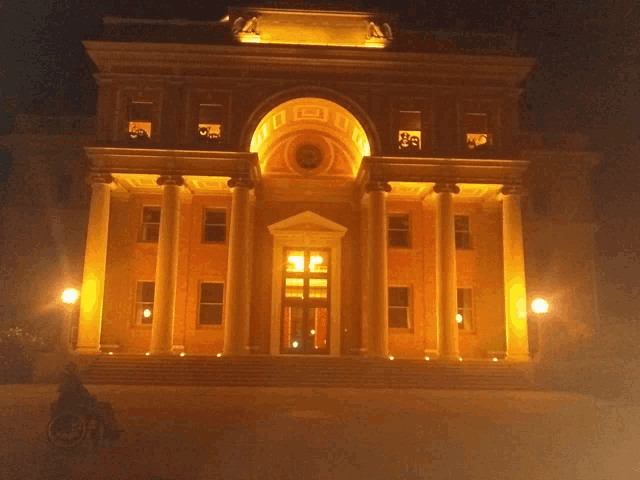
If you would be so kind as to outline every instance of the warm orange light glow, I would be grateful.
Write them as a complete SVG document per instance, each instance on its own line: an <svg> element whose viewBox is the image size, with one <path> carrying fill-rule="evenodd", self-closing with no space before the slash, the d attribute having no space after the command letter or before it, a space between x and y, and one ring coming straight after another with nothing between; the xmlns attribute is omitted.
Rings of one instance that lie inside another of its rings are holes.
<svg viewBox="0 0 640 480"><path fill-rule="evenodd" d="M534 313L538 314L547 313L549 309L549 305L547 301L541 298L536 298L532 303L531 307Z"/></svg>
<svg viewBox="0 0 640 480"><path fill-rule="evenodd" d="M430 357L428 356L426 356L425 359L426 361L430 361Z"/></svg>
<svg viewBox="0 0 640 480"><path fill-rule="evenodd" d="M77 301L79 297L79 293L77 289L73 288L66 288L62 294L62 301L66 304L75 304Z"/></svg>
<svg viewBox="0 0 640 480"><path fill-rule="evenodd" d="M484 145L488 143L488 133L468 133L466 136L467 144L467 148L472 149Z"/></svg>
<svg viewBox="0 0 640 480"><path fill-rule="evenodd" d="M152 317L151 316L152 313L150 309L145 309L143 312L143 316L146 318Z"/></svg>
<svg viewBox="0 0 640 480"><path fill-rule="evenodd" d="M288 262L294 264L296 268L296 271L304 271L304 257L302 256L294 255L290 255L288 258Z"/></svg>
<svg viewBox="0 0 640 480"><path fill-rule="evenodd" d="M293 347L296 348L297 348L299 344L298 343L297 341L294 341L292 344Z"/></svg>
<svg viewBox="0 0 640 480"><path fill-rule="evenodd" d="M456 319L457 323L462 323L463 321L463 316L460 314L456 314Z"/></svg>
<svg viewBox="0 0 640 480"><path fill-rule="evenodd" d="M260 36L254 35L247 35L239 34L235 37L242 43L260 43L292 45L324 46L343 47L355 47L376 48L381 49L387 47L387 42L366 42L362 44L350 43L344 43L324 41L311 39L293 41L295 40L287 41L273 40L265 41L260 38Z"/></svg>
<svg viewBox="0 0 640 480"><path fill-rule="evenodd" d="M293 152L297 151L295 147L304 143L310 143L321 149L325 161L317 168L334 168L344 174L341 162L347 161L346 166L355 177L363 157L372 154L369 140L362 126L352 113L342 106L328 100L314 97L302 97L287 101L275 107L263 117L253 133L249 151L258 153L262 170L268 173L270 169L269 165L296 169ZM339 161L334 165L334 159Z"/></svg>
<svg viewBox="0 0 640 480"><path fill-rule="evenodd" d="M389 356L389 360L394 360L394 356Z"/></svg>

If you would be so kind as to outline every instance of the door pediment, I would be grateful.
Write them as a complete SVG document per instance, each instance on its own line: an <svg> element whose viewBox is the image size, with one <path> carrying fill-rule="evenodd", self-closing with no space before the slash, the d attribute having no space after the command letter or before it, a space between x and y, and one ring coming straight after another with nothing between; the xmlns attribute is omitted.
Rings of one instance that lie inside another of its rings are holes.
<svg viewBox="0 0 640 480"><path fill-rule="evenodd" d="M316 232L331 236L342 237L346 232L348 228L310 211L306 211L273 224L268 227L271 234L275 236L288 236L295 232Z"/></svg>

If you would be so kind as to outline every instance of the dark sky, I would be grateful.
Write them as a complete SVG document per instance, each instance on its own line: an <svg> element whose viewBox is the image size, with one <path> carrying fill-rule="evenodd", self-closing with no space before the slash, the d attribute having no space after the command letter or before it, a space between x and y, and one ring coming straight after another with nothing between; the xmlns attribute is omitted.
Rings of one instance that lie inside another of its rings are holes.
<svg viewBox="0 0 640 480"><path fill-rule="evenodd" d="M519 52L538 59L538 67L527 85L526 103L532 114L530 129L585 133L591 136L593 147L603 152L606 158L596 176L596 200L600 216L599 250L604 282L620 293L616 302L624 301L635 308L640 300L640 255L638 251L640 198L640 172L638 165L640 158L640 40L639 3L635 0L514 0L494 1L434 0L350 1L355 9L377 9L397 14L401 25L414 29L461 28L519 34ZM96 96L91 64L80 41L99 34L102 16L168 19L220 20L230 5L245 5L250 2L186 0L10 0L0 3L0 101L6 110L14 97L18 111L56 111L94 113ZM0 129L7 129L12 115L0 111ZM319 4L341 6L344 2L308 2L304 5ZM289 6L299 6L302 2L288 1ZM276 2L253 2L273 6Z"/></svg>

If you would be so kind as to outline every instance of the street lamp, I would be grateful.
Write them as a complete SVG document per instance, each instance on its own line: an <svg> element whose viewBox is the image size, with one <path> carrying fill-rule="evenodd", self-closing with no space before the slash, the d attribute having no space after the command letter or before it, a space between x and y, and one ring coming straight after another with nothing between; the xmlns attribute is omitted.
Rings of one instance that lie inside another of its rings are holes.
<svg viewBox="0 0 640 480"><path fill-rule="evenodd" d="M538 297L533 300L531 304L531 309L534 314L535 320L535 339L532 343L530 338L530 344L535 344L536 350L535 352L531 352L532 355L541 354L541 337L542 333L541 317L549 312L549 303L545 299Z"/></svg>
<svg viewBox="0 0 640 480"><path fill-rule="evenodd" d="M541 298L537 298L532 301L531 307L533 312L537 314L543 314L548 312L549 310L549 305L547 301L545 299Z"/></svg>
<svg viewBox="0 0 640 480"><path fill-rule="evenodd" d="M70 352L71 330L72 320L75 309L75 306L79 298L79 292L76 288L69 287L64 290L61 296L61 300L65 305L65 312L60 339L60 347L63 352Z"/></svg>

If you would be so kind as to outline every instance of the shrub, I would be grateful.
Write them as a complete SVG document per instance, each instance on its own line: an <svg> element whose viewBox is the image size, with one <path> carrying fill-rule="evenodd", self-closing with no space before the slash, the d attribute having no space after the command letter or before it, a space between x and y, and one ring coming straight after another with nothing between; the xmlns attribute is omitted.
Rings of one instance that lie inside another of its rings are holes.
<svg viewBox="0 0 640 480"><path fill-rule="evenodd" d="M45 345L43 338L38 335L30 333L19 327L15 326L0 328L0 384L15 383L26 383L31 380L34 360L36 354L44 349Z"/></svg>

